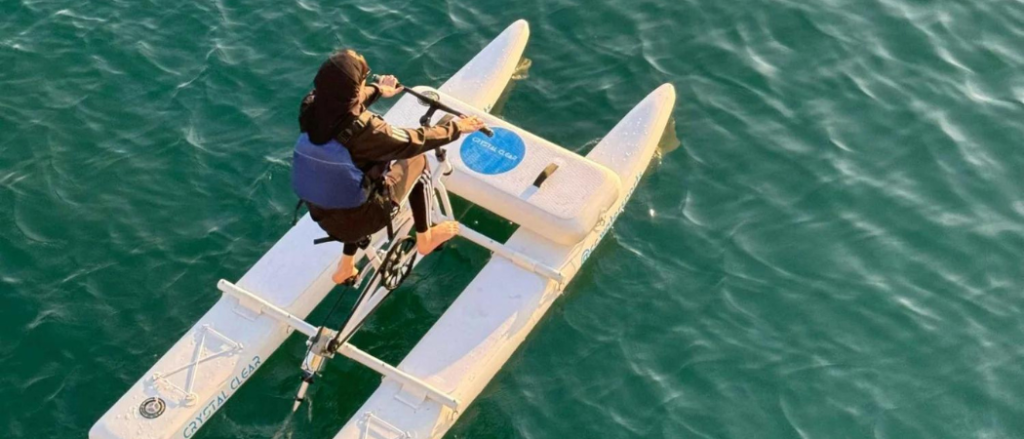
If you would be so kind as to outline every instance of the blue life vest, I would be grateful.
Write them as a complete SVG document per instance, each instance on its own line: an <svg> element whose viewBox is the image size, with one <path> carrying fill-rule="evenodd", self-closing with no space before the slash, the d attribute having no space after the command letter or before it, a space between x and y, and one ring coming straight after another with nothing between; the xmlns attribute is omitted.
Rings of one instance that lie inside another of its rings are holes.
<svg viewBox="0 0 1024 439"><path fill-rule="evenodd" d="M364 183L364 173L355 165L347 148L334 139L323 145L313 145L306 133L302 133L296 142L293 155L292 187L300 199L326 209L342 209L360 206L367 200L370 186Z"/></svg>

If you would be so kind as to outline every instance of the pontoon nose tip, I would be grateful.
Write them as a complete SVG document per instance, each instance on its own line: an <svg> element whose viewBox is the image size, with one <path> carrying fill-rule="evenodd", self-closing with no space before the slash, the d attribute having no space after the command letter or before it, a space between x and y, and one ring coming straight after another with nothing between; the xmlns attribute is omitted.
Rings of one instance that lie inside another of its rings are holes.
<svg viewBox="0 0 1024 439"><path fill-rule="evenodd" d="M518 42L524 46L529 38L529 25L526 20L521 18L516 20L503 31L492 43L493 44L503 38L507 40L511 39L511 41ZM519 49L521 52L522 48Z"/></svg>
<svg viewBox="0 0 1024 439"><path fill-rule="evenodd" d="M665 83L649 93L644 99L645 102L654 103L660 107L672 107L675 105L676 95L675 87L670 83Z"/></svg>
<svg viewBox="0 0 1024 439"><path fill-rule="evenodd" d="M652 94L656 95L660 98L665 99L671 99L674 101L676 97L676 93L674 85L670 83L664 83L652 92Z"/></svg>
<svg viewBox="0 0 1024 439"><path fill-rule="evenodd" d="M529 35L529 24L524 18L520 18L516 20L507 28L501 33L509 33L517 35L525 35L528 39Z"/></svg>

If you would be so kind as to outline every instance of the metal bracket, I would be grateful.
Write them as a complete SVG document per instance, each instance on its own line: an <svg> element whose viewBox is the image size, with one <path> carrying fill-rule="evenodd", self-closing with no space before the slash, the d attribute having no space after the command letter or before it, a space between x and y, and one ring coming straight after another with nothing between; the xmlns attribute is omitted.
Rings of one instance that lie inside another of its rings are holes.
<svg viewBox="0 0 1024 439"><path fill-rule="evenodd" d="M239 302L254 312L267 315L284 323L310 337L314 337L317 332L317 328L312 325L256 295L228 281L221 279L218 283L218 289L225 294L237 298Z"/></svg>
<svg viewBox="0 0 1024 439"><path fill-rule="evenodd" d="M194 350L191 362L167 372L157 372L152 375L152 379L157 386L163 386L183 394L184 405L191 406L197 402L198 397L194 391L195 378L198 373L199 365L203 363L244 349L243 344L237 342L215 330L207 323L199 331L200 338ZM206 340L208 336L215 338L228 345L227 349L202 356L206 346ZM184 389L170 382L167 378L188 369Z"/></svg>
<svg viewBox="0 0 1024 439"><path fill-rule="evenodd" d="M363 421L363 428L360 434L360 439L407 439L412 437L409 433L385 421L379 417L375 416L372 412L368 412Z"/></svg>

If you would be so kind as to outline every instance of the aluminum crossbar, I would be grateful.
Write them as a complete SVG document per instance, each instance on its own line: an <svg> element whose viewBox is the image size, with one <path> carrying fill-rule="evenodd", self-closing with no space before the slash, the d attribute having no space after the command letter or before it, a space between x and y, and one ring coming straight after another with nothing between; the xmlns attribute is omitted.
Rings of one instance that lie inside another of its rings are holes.
<svg viewBox="0 0 1024 439"><path fill-rule="evenodd" d="M565 279L564 275L559 271L530 257L523 253L519 252L460 223L458 235L496 254L509 260L518 266L534 273L536 273L553 280L560 284L564 283Z"/></svg>
<svg viewBox="0 0 1024 439"><path fill-rule="evenodd" d="M458 410L458 400L416 377L398 369L346 342L337 352L377 372L406 386L415 388L423 392L429 398L453 410ZM235 297L252 310L266 315L279 321L311 337L315 337L318 332L318 328L312 325L252 293L228 281L222 279L218 283L218 289L224 293Z"/></svg>
<svg viewBox="0 0 1024 439"><path fill-rule="evenodd" d="M228 281L221 279L218 283L218 289L224 293L238 298L241 304L251 309L255 312L265 314L282 322L310 337L315 337L319 329L312 325L256 295ZM252 304L258 305L255 308Z"/></svg>
<svg viewBox="0 0 1024 439"><path fill-rule="evenodd" d="M416 388L424 392L428 398L454 410L458 410L459 403L457 399L447 394L418 378L396 368L346 342L337 352L369 368L390 379L392 379L404 385Z"/></svg>

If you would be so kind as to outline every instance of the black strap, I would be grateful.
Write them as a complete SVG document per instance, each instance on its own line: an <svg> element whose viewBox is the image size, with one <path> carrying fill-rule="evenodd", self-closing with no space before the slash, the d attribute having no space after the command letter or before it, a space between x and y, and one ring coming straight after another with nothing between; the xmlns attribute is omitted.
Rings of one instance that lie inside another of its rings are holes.
<svg viewBox="0 0 1024 439"><path fill-rule="evenodd" d="M532 185L540 189L541 186L559 167L556 163L551 163L538 175Z"/></svg>
<svg viewBox="0 0 1024 439"><path fill-rule="evenodd" d="M390 206L390 210L388 214L388 220L386 224L386 228L389 242L393 241L395 236L393 226L393 222L399 211L400 206L393 201L391 194L390 187L382 181L380 186L378 186L378 191L377 196L381 197L380 202ZM390 161L387 165L388 170L390 170Z"/></svg>
<svg viewBox="0 0 1024 439"><path fill-rule="evenodd" d="M358 116L358 117L354 119L338 132L340 133L335 137L343 146L355 135L363 131L369 123L369 119L374 115L369 111L365 111Z"/></svg>
<svg viewBox="0 0 1024 439"><path fill-rule="evenodd" d="M337 241L340 242L340 240L334 237L330 236L325 236L327 237L318 238L313 240L313 244L316 245Z"/></svg>
<svg viewBox="0 0 1024 439"><path fill-rule="evenodd" d="M399 209L391 199L390 195L388 190L385 190L385 196L388 202L392 207L386 226L388 237L389 242L393 242L395 237L393 225L394 220Z"/></svg>
<svg viewBox="0 0 1024 439"><path fill-rule="evenodd" d="M304 200L300 199L299 199L294 210L292 226L295 226L297 223L299 211L300 211L301 207L305 202Z"/></svg>

